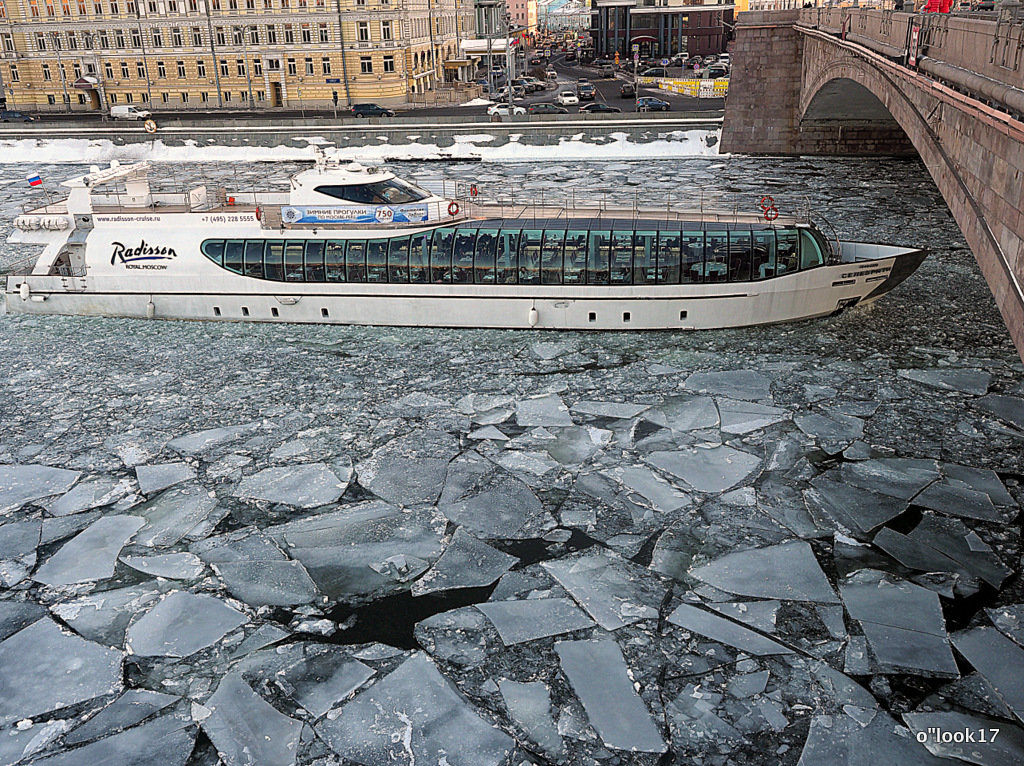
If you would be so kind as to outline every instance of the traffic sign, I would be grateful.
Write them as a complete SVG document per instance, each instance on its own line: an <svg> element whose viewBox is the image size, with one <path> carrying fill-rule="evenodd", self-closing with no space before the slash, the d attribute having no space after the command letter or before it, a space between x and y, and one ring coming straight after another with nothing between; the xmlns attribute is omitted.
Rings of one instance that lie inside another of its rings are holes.
<svg viewBox="0 0 1024 766"><path fill-rule="evenodd" d="M339 84L341 83L341 79L339 78L326 78L325 82L328 84Z"/></svg>
<svg viewBox="0 0 1024 766"><path fill-rule="evenodd" d="M635 63L640 61L640 57L639 53L634 53L634 54L633 58Z"/></svg>
<svg viewBox="0 0 1024 766"><path fill-rule="evenodd" d="M662 66L668 66L670 60L666 58L662 58L660 62Z"/></svg>
<svg viewBox="0 0 1024 766"><path fill-rule="evenodd" d="M639 44L633 44L631 48L633 53L638 53L640 49L640 48Z"/></svg>

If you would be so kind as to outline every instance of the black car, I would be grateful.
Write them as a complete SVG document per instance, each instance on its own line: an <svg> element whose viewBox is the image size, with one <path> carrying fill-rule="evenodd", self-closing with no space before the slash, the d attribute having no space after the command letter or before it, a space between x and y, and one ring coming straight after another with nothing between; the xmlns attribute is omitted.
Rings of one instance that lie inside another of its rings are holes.
<svg viewBox="0 0 1024 766"><path fill-rule="evenodd" d="M575 51L571 50L566 52L564 59L567 62L572 62L577 60L577 55Z"/></svg>
<svg viewBox="0 0 1024 766"><path fill-rule="evenodd" d="M596 95L596 91L593 85L588 82L584 82L577 85L577 97L582 101L586 100L591 101L595 99Z"/></svg>
<svg viewBox="0 0 1024 766"><path fill-rule="evenodd" d="M580 108L580 112L591 113L621 113L621 109L601 102L594 102L596 103L587 104L581 107Z"/></svg>
<svg viewBox="0 0 1024 766"><path fill-rule="evenodd" d="M635 108L637 112L658 111L670 111L670 103L654 97L642 97L637 100Z"/></svg>
<svg viewBox="0 0 1024 766"><path fill-rule="evenodd" d="M632 97L636 97L636 89L634 84L629 82L623 82L620 87L620 96L623 98Z"/></svg>
<svg viewBox="0 0 1024 766"><path fill-rule="evenodd" d="M29 122L36 121L34 117L25 114L18 111L4 110L0 112L0 122Z"/></svg>
<svg viewBox="0 0 1024 766"><path fill-rule="evenodd" d="M364 117L393 117L395 113L391 110L372 103L366 104L354 104L351 109L353 116L361 118Z"/></svg>
<svg viewBox="0 0 1024 766"><path fill-rule="evenodd" d="M555 104L544 102L529 105L526 111L530 114L569 114L568 110Z"/></svg>

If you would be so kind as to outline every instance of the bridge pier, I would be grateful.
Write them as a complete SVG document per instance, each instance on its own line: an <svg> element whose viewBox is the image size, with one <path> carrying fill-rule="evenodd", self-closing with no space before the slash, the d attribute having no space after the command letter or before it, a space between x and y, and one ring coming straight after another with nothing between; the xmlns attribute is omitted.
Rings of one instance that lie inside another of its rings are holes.
<svg viewBox="0 0 1024 766"><path fill-rule="evenodd" d="M919 155L943 196L976 259L1022 359L1024 351L1024 125L1013 116L892 60L902 58L911 23L922 24L909 14L845 9L746 13L739 16L733 57L734 63L721 140L722 152L764 154ZM926 50L930 64L963 49L966 37L952 38L948 46L940 46L944 36L935 34ZM842 41L838 32L853 29L855 21L858 31Z"/></svg>

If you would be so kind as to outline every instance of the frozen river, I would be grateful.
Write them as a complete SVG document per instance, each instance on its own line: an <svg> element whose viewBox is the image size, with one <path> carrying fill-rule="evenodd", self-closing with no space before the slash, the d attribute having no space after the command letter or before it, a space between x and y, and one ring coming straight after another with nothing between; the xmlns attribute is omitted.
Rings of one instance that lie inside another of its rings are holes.
<svg viewBox="0 0 1024 766"><path fill-rule="evenodd" d="M664 204L667 194L748 210L770 193L784 212L825 214L841 237L928 247L933 254L915 274L874 307L800 324L704 333L547 333L363 328L0 316L0 764L323 764L488 766L492 764L916 764L1024 762L1024 609L1019 579L1024 465L1023 369L974 260L924 168L911 160L700 158L655 162L405 163L391 168L430 187L455 179L475 181L483 193L606 195L627 203ZM284 181L296 164L167 165L167 174L198 182L205 173L242 188ZM0 221L5 232L28 192L25 175L38 171L48 183L83 172L79 165L0 165ZM939 732L974 732L975 744L943 743ZM4 262L30 253L0 244Z"/></svg>

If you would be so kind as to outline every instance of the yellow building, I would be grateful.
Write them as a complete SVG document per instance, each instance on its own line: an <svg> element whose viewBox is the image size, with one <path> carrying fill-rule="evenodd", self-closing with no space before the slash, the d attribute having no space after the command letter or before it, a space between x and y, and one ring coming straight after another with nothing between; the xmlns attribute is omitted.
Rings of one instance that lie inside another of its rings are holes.
<svg viewBox="0 0 1024 766"><path fill-rule="evenodd" d="M9 108L43 111L80 111L127 104L162 110L264 107L321 108L352 103L402 104L456 81L472 82L472 64L460 59L460 40L475 36L472 0L0 0L0 75Z"/></svg>

